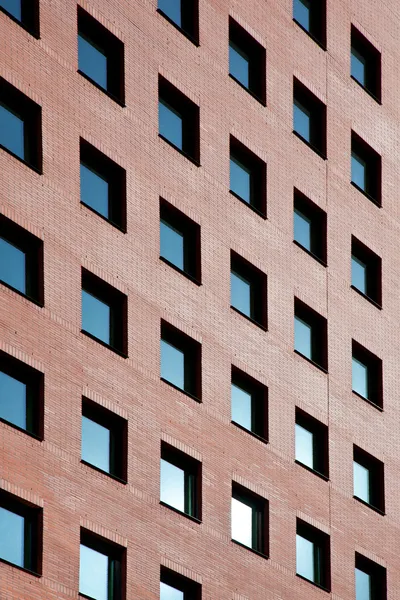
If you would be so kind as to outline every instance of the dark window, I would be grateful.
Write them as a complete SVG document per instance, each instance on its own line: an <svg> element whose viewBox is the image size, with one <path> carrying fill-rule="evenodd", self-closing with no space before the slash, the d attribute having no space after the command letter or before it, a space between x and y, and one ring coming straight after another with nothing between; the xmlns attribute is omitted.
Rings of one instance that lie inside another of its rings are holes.
<svg viewBox="0 0 400 600"><path fill-rule="evenodd" d="M197 583L164 567L161 567L160 576L160 600L201 600L201 586Z"/></svg>
<svg viewBox="0 0 400 600"><path fill-rule="evenodd" d="M41 112L41 107L34 102L1 77L0 79L0 146L10 152L13 156L17 157L40 173L42 166Z"/></svg>
<svg viewBox="0 0 400 600"><path fill-rule="evenodd" d="M82 269L82 331L120 353L127 355L127 297L121 292L87 271Z"/></svg>
<svg viewBox="0 0 400 600"><path fill-rule="evenodd" d="M160 478L160 501L165 504L196 519L201 520L201 463L180 451L162 442L161 447Z"/></svg>
<svg viewBox="0 0 400 600"><path fill-rule="evenodd" d="M80 141L80 194L81 202L122 230L126 231L126 171L121 167L86 141L82 139Z"/></svg>
<svg viewBox="0 0 400 600"><path fill-rule="evenodd" d="M84 398L82 402L82 442L81 455L82 461L91 465L123 481L126 481L127 475L127 424L126 420L88 399Z"/></svg>
<svg viewBox="0 0 400 600"><path fill-rule="evenodd" d="M246 374L232 366L231 399L231 418L233 423L251 432L264 440L268 440L268 391L266 387Z"/></svg>
<svg viewBox="0 0 400 600"><path fill-rule="evenodd" d="M125 600L126 554L126 549L86 530L81 529L80 558L79 583L79 591L80 595L97 600Z"/></svg>
<svg viewBox="0 0 400 600"><path fill-rule="evenodd" d="M199 32L198 29L198 0L158 0L158 11L185 34L192 41L198 45Z"/></svg>
<svg viewBox="0 0 400 600"><path fill-rule="evenodd" d="M329 476L328 463L328 430L326 426L301 410L296 407L295 440L295 455L296 461L314 471L327 477Z"/></svg>
<svg viewBox="0 0 400 600"><path fill-rule="evenodd" d="M351 281L352 287L356 289L378 305L381 306L381 258L359 241L352 236L351 272Z"/></svg>
<svg viewBox="0 0 400 600"><path fill-rule="evenodd" d="M13 222L4 216L0 214L0 281L20 293L39 304L43 306L44 298L43 269L43 242L38 238Z"/></svg>
<svg viewBox="0 0 400 600"><path fill-rule="evenodd" d="M352 390L365 399L382 408L383 404L382 383L382 361L376 356L353 340L352 345Z"/></svg>
<svg viewBox="0 0 400 600"><path fill-rule="evenodd" d="M200 237L200 226L166 201L161 199L160 202L160 257L165 261L191 277L199 283L201 280Z"/></svg>
<svg viewBox="0 0 400 600"><path fill-rule="evenodd" d="M329 536L321 531L302 521L297 520L296 551L296 571L298 575L328 590L330 589L330 543Z"/></svg>
<svg viewBox="0 0 400 600"><path fill-rule="evenodd" d="M296 79L294 79L293 96L293 129L296 134L322 156L326 157L326 106L302 84Z"/></svg>
<svg viewBox="0 0 400 600"><path fill-rule="evenodd" d="M264 216L266 215L266 164L257 156L237 140L231 136L230 141L230 191L238 198L251 206Z"/></svg>
<svg viewBox="0 0 400 600"><path fill-rule="evenodd" d="M308 33L324 48L326 44L326 4L325 0L293 0L293 20L299 25Z"/></svg>
<svg viewBox="0 0 400 600"><path fill-rule="evenodd" d="M194 103L175 87L161 76L159 76L159 135L197 164L199 164L200 157L199 107Z"/></svg>
<svg viewBox="0 0 400 600"><path fill-rule="evenodd" d="M355 555L355 580L356 600L386 600L387 596L386 569L376 563L357 553Z"/></svg>
<svg viewBox="0 0 400 600"><path fill-rule="evenodd" d="M255 322L264 328L267 328L267 279L265 274L238 255L231 251L231 306L239 312Z"/></svg>
<svg viewBox="0 0 400 600"><path fill-rule="evenodd" d="M353 26L351 28L351 76L368 92L377 100L380 102L381 96L381 56L379 51Z"/></svg>
<svg viewBox="0 0 400 600"><path fill-rule="evenodd" d="M381 204L381 158L378 153L365 143L359 136L352 132L351 143L351 181L354 186L365 194L371 200L380 207Z"/></svg>
<svg viewBox="0 0 400 600"><path fill-rule="evenodd" d="M201 345L196 341L165 322L161 323L161 379L184 391L198 400L201 398Z"/></svg>
<svg viewBox="0 0 400 600"><path fill-rule="evenodd" d="M44 397L44 378L43 374L22 362L0 351L0 419L43 440L43 419Z"/></svg>
<svg viewBox="0 0 400 600"><path fill-rule="evenodd" d="M294 192L294 241L323 263L326 264L327 257L326 238L327 221L325 212L296 189Z"/></svg>
<svg viewBox="0 0 400 600"><path fill-rule="evenodd" d="M233 482L232 487L231 514L231 536L233 540L268 557L268 501L260 496L241 486Z"/></svg>
<svg viewBox="0 0 400 600"><path fill-rule="evenodd" d="M0 0L0 9L6 13L33 35L38 38L39 36L39 0Z"/></svg>
<svg viewBox="0 0 400 600"><path fill-rule="evenodd" d="M36 574L41 574L42 560L42 510L38 507L20 499L2 490L0 492L0 559L14 565L30 571Z"/></svg>
<svg viewBox="0 0 400 600"><path fill-rule="evenodd" d="M326 319L299 300L295 298L294 309L295 307L294 330L294 350L325 370L327 370L328 363L327 356L327 326Z"/></svg>
<svg viewBox="0 0 400 600"><path fill-rule="evenodd" d="M124 102L124 44L106 28L80 7L78 7L78 71L98 87L105 91L122 105Z"/></svg>
<svg viewBox="0 0 400 600"><path fill-rule="evenodd" d="M365 503L377 509L383 513L385 509L384 494L384 466L382 462L354 445L353 477L354 475L354 497L361 500Z"/></svg>
<svg viewBox="0 0 400 600"><path fill-rule="evenodd" d="M249 91L264 104L266 99L265 81L266 55L265 49L250 34L231 18L229 20L229 73L234 79Z"/></svg>

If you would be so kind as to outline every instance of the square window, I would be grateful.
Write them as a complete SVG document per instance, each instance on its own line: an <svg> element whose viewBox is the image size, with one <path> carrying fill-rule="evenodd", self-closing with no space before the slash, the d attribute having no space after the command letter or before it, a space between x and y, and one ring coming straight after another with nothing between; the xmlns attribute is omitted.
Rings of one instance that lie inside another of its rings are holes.
<svg viewBox="0 0 400 600"><path fill-rule="evenodd" d="M326 157L326 106L302 84L296 79L294 79L293 92L293 131L298 136L315 150L324 158Z"/></svg>
<svg viewBox="0 0 400 600"><path fill-rule="evenodd" d="M173 206L164 200L160 198L160 258L177 269L183 272L199 284L201 280L200 236L200 226Z"/></svg>
<svg viewBox="0 0 400 600"><path fill-rule="evenodd" d="M360 396L374 404L378 407L382 409L383 405L382 382L382 361L376 356L353 340L352 345L352 390Z"/></svg>
<svg viewBox="0 0 400 600"><path fill-rule="evenodd" d="M246 374L232 366L231 397L231 418L233 423L267 441L268 437L268 391L266 387Z"/></svg>
<svg viewBox="0 0 400 600"><path fill-rule="evenodd" d="M250 34L231 18L229 20L229 75L256 97L261 103L265 105L266 97L266 91L265 87L266 83L265 71L266 65L266 54L265 49Z"/></svg>
<svg viewBox="0 0 400 600"><path fill-rule="evenodd" d="M32 300L43 307L44 299L43 264L43 242L38 238L4 216L0 214L0 282Z"/></svg>
<svg viewBox="0 0 400 600"><path fill-rule="evenodd" d="M118 102L124 104L124 44L106 28L80 7L78 7L78 72L83 75Z"/></svg>
<svg viewBox="0 0 400 600"><path fill-rule="evenodd" d="M381 306L381 258L372 251L353 236L352 237L351 270L351 281L352 287L371 300L379 306Z"/></svg>
<svg viewBox="0 0 400 600"><path fill-rule="evenodd" d="M121 292L103 281L89 272L83 269L82 272L82 331L86 334L121 354L126 356L127 352L127 297Z"/></svg>
<svg viewBox="0 0 400 600"><path fill-rule="evenodd" d="M379 206L381 206L381 159L380 155L363 141L359 136L352 132L351 143L351 182L354 186L365 194L372 201Z"/></svg>
<svg viewBox="0 0 400 600"><path fill-rule="evenodd" d="M1 420L38 438L43 440L44 391L44 375L38 371L22 362L0 351L0 420Z"/></svg>
<svg viewBox="0 0 400 600"><path fill-rule="evenodd" d="M187 157L198 165L200 160L200 137L199 114L199 107L163 77L159 76L159 133L160 137L182 152Z"/></svg>
<svg viewBox="0 0 400 600"><path fill-rule="evenodd" d="M83 398L82 403L82 440L81 455L82 461L125 482L127 478L127 424L126 420L88 399Z"/></svg>
<svg viewBox="0 0 400 600"><path fill-rule="evenodd" d="M232 540L261 554L268 557L268 501L260 496L241 486L233 482L232 487L231 512L231 534Z"/></svg>
<svg viewBox="0 0 400 600"><path fill-rule="evenodd" d="M164 567L161 567L160 572L160 600L201 600L201 585L187 578Z"/></svg>
<svg viewBox="0 0 400 600"><path fill-rule="evenodd" d="M327 224L326 213L296 189L294 192L294 241L300 246L320 261L325 265L327 258L326 237Z"/></svg>
<svg viewBox="0 0 400 600"><path fill-rule="evenodd" d="M2 490L0 492L0 559L14 565L40 575L42 566L42 509Z"/></svg>
<svg viewBox="0 0 400 600"><path fill-rule="evenodd" d="M295 297L294 338L294 345L295 351L308 359L321 368L326 371L328 367L327 352L327 320Z"/></svg>
<svg viewBox="0 0 400 600"><path fill-rule="evenodd" d="M126 556L126 549L89 531L81 529L80 557L79 580L79 593L87 597L97 600L125 600Z"/></svg>
<svg viewBox="0 0 400 600"><path fill-rule="evenodd" d="M267 328L267 279L265 274L232 251L231 252L231 307L247 317L265 329Z"/></svg>
<svg viewBox="0 0 400 600"><path fill-rule="evenodd" d="M81 203L90 208L95 212L123 231L126 231L126 171L116 163L87 142L81 138L80 143L80 195Z"/></svg>
<svg viewBox="0 0 400 600"><path fill-rule="evenodd" d="M230 139L230 191L238 198L250 206L263 216L266 217L266 164L258 157L237 140L231 136Z"/></svg>
<svg viewBox="0 0 400 600"><path fill-rule="evenodd" d="M382 462L354 445L353 475L354 489L354 497L360 500L383 513L385 509L384 494L384 466Z"/></svg>
<svg viewBox="0 0 400 600"><path fill-rule="evenodd" d="M180 451L162 442L161 447L160 478L160 501L176 510L196 519L201 521L201 463Z"/></svg>
<svg viewBox="0 0 400 600"><path fill-rule="evenodd" d="M25 29L33 35L34 37L39 38L39 4L38 0L0 0L0 9L10 16L13 20L17 22Z"/></svg>
<svg viewBox="0 0 400 600"><path fill-rule="evenodd" d="M325 49L326 41L326 0L293 0L293 20L304 30L320 45Z"/></svg>
<svg viewBox="0 0 400 600"><path fill-rule="evenodd" d="M201 396L201 345L196 341L170 325L162 321L161 326L161 344L160 348L161 356L161 371L160 375L161 379L171 384L175 387L185 392L200 402Z"/></svg>
<svg viewBox="0 0 400 600"><path fill-rule="evenodd" d="M329 536L321 531L298 519L297 522L296 547L296 574L329 591L330 589L330 543Z"/></svg>
<svg viewBox="0 0 400 600"><path fill-rule="evenodd" d="M356 81L371 95L380 103L381 97L381 54L352 24L351 29L351 77Z"/></svg>
<svg viewBox="0 0 400 600"><path fill-rule="evenodd" d="M386 569L376 563L357 553L355 555L355 580L356 600L386 600L387 596Z"/></svg>
<svg viewBox="0 0 400 600"><path fill-rule="evenodd" d="M0 77L0 146L38 172L42 171L42 150L41 127L41 107L19 91L8 82Z"/></svg>
<svg viewBox="0 0 400 600"><path fill-rule="evenodd" d="M295 440L295 457L297 462L321 475L328 478L329 474L328 461L328 428L323 424L296 407Z"/></svg>
<svg viewBox="0 0 400 600"><path fill-rule="evenodd" d="M165 17L187 37L197 45L198 45L199 34L198 17L198 0L158 0L158 11Z"/></svg>

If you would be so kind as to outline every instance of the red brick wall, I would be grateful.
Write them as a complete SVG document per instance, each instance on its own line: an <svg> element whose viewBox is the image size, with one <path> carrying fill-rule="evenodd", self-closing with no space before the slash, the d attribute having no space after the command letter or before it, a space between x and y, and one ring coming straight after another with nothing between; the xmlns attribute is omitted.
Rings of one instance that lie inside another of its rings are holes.
<svg viewBox="0 0 400 600"><path fill-rule="evenodd" d="M397 1L328 0L326 53L292 21L292 0L200 0L200 47L196 47L156 12L156 0L82 0L78 2L125 43L126 108L122 108L77 73L76 1L70 0L40 0L41 40L35 39L0 12L0 74L43 107L43 175L39 175L0 150L0 211L44 240L45 308L40 308L0 285L0 348L45 372L45 440L41 443L0 423L0 486L44 507L43 577L39 578L0 563L0 600L64 600L78 596L80 525L127 546L127 600L158 600L160 563L203 583L203 600L315 600L329 595L295 576L295 538L296 516L331 534L332 599L354 600L354 554L356 550L388 568L388 599L400 598L399 400L397 383L400 363L399 284L400 171L397 164L399 125L398 81L400 76L398 35L400 19ZM84 394L129 419L128 486L124 486L80 463L81 398ZM79 141L80 135L127 169L127 234L121 233L79 203ZM81 334L81 266L92 271L128 295L128 359L124 359ZM203 462L203 521L200 526L159 505L159 466L160 438L177 445ZM158 137L157 98L159 72L200 106L201 168L196 167ZM198 287L159 260L159 198L160 194L201 225L202 287ZM161 317L202 343L203 404L199 404L159 380L159 342ZM270 499L270 560L266 560L230 542L230 500L232 479ZM228 19L230 14L267 48L267 105L266 109L228 77ZM232 363L269 386L269 445L265 445L230 424L230 380ZM229 270L231 248L268 274L268 333L229 310ZM229 134L233 135L268 163L267 222L229 194ZM327 104L327 157L326 162L292 134L292 84L294 75ZM294 185L328 213L328 268L324 268L292 243L292 218ZM294 463L294 425L295 405L329 425L330 482L325 482ZM293 300L295 295L328 319L329 376L293 353ZM352 499L352 448L353 442L385 462L386 516L381 516ZM350 185L350 140L351 128L383 155L382 209L378 208ZM384 360L384 410L382 414L351 393L351 342L352 337ZM378 310L350 288L350 253L352 233L383 258L383 311ZM382 53L382 107L350 79L350 23L360 29Z"/></svg>

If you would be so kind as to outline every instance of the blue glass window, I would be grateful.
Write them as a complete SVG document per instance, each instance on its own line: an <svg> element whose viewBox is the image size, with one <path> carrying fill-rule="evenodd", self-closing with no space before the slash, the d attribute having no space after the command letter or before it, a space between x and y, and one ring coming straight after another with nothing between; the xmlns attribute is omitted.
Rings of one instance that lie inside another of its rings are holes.
<svg viewBox="0 0 400 600"><path fill-rule="evenodd" d="M24 567L25 533L25 521L24 517L8 510L0 506L0 558L20 567Z"/></svg>
<svg viewBox="0 0 400 600"><path fill-rule="evenodd" d="M314 461L314 437L313 432L296 423L295 428L295 454L296 460L309 467L313 470L315 468Z"/></svg>
<svg viewBox="0 0 400 600"><path fill-rule="evenodd" d="M246 167L238 160L231 155L230 162L230 190L239 196L241 199L250 204L252 200L251 195L251 170Z"/></svg>
<svg viewBox="0 0 400 600"><path fill-rule="evenodd" d="M252 394L240 387L232 383L231 386L231 408L232 420L252 432Z"/></svg>
<svg viewBox="0 0 400 600"><path fill-rule="evenodd" d="M372 580L371 575L356 567L355 572L356 599L357 600L373 600L372 591Z"/></svg>
<svg viewBox="0 0 400 600"><path fill-rule="evenodd" d="M253 547L253 508L246 504L235 498L232 498L231 503L231 535L232 539L241 543L251 548Z"/></svg>
<svg viewBox="0 0 400 600"><path fill-rule="evenodd" d="M297 209L294 209L294 240L298 242L302 246L306 249L311 252L312 230L312 221Z"/></svg>
<svg viewBox="0 0 400 600"><path fill-rule="evenodd" d="M97 47L94 44L81 34L78 34L78 66L79 70L104 89L107 90L107 56Z"/></svg>
<svg viewBox="0 0 400 600"><path fill-rule="evenodd" d="M363 397L369 399L369 379L368 366L354 357L352 357L352 389Z"/></svg>
<svg viewBox="0 0 400 600"><path fill-rule="evenodd" d="M0 0L0 6L16 19L21 22L22 17L22 13L21 4L22 0Z"/></svg>
<svg viewBox="0 0 400 600"><path fill-rule="evenodd" d="M372 502L371 501L370 494L370 470L366 467L355 461L353 463L354 489L354 496L359 498L368 503Z"/></svg>
<svg viewBox="0 0 400 600"><path fill-rule="evenodd" d="M161 341L161 377L181 389L185 389L185 357L184 352L163 339Z"/></svg>
<svg viewBox="0 0 400 600"><path fill-rule="evenodd" d="M110 344L110 326L111 310L109 305L82 289L82 329L107 344Z"/></svg>
<svg viewBox="0 0 400 600"><path fill-rule="evenodd" d="M229 71L232 76L241 83L244 87L249 88L250 67L249 63L249 59L248 55L244 52L235 44L231 41L229 45Z"/></svg>
<svg viewBox="0 0 400 600"><path fill-rule="evenodd" d="M27 429L27 388L26 384L5 373L0 370L0 418L1 418L23 429Z"/></svg>
<svg viewBox="0 0 400 600"><path fill-rule="evenodd" d="M166 584L167 583L160 582L160 600L185 600L184 592L176 588Z"/></svg>
<svg viewBox="0 0 400 600"><path fill-rule="evenodd" d="M81 163L80 168L80 186L81 202L88 206L106 218L109 218L109 182L98 173L92 169Z"/></svg>
<svg viewBox="0 0 400 600"><path fill-rule="evenodd" d="M351 181L357 185L361 189L365 192L367 187L366 182L367 168L366 161L362 159L359 155L352 151L351 156Z"/></svg>
<svg viewBox="0 0 400 600"><path fill-rule="evenodd" d="M297 534L296 537L296 573L311 581L317 582L315 568L316 558L315 554L317 550L315 543Z"/></svg>
<svg viewBox="0 0 400 600"><path fill-rule="evenodd" d="M360 291L365 294L367 294L367 265L362 261L353 255L352 255L351 259L352 279L352 285Z"/></svg>
<svg viewBox="0 0 400 600"><path fill-rule="evenodd" d="M293 113L294 131L300 135L303 139L310 143L311 141L311 114L309 110L305 108L302 104L295 99L293 106Z"/></svg>
<svg viewBox="0 0 400 600"><path fill-rule="evenodd" d="M110 473L111 469L110 460L110 455L111 433L109 429L90 419L88 417L82 416L82 460L87 462L106 472Z"/></svg>
<svg viewBox="0 0 400 600"><path fill-rule="evenodd" d="M0 103L0 144L20 158L25 160L24 139L24 120L12 111L6 106Z"/></svg>
<svg viewBox="0 0 400 600"><path fill-rule="evenodd" d="M231 306L232 306L242 313L251 318L253 317L252 312L252 304L251 300L252 292L252 288L251 283L240 275L232 271L231 272Z"/></svg>
<svg viewBox="0 0 400 600"><path fill-rule="evenodd" d="M0 280L2 281L24 294L26 293L26 256L24 252L3 238L0 237Z"/></svg>
<svg viewBox="0 0 400 600"><path fill-rule="evenodd" d="M158 9L164 12L164 14L170 18L178 27L182 27L182 17L181 0L158 0Z"/></svg>
<svg viewBox="0 0 400 600"><path fill-rule="evenodd" d="M183 233L175 228L165 220L161 219L160 224L160 255L181 270L185 269L184 251L185 239Z"/></svg>
<svg viewBox="0 0 400 600"><path fill-rule="evenodd" d="M295 342L294 346L297 351L308 358L312 359L312 326L301 319L295 315L295 324L294 334Z"/></svg>
<svg viewBox="0 0 400 600"><path fill-rule="evenodd" d="M366 86L366 61L364 56L353 47L351 49L351 74L361 85Z"/></svg>
<svg viewBox="0 0 400 600"><path fill-rule="evenodd" d="M185 512L185 474L184 470L169 462L161 458L160 473L160 500L182 512Z"/></svg>
<svg viewBox="0 0 400 600"><path fill-rule="evenodd" d="M109 584L109 557L106 555L82 544L80 546L80 559L79 582L79 592L96 600L110 600L108 592Z"/></svg>
<svg viewBox="0 0 400 600"><path fill-rule="evenodd" d="M294 0L293 5L293 17L306 31L310 32L310 4L309 0Z"/></svg>
<svg viewBox="0 0 400 600"><path fill-rule="evenodd" d="M183 149L183 120L182 115L163 100L159 99L159 133L175 146L181 150Z"/></svg>

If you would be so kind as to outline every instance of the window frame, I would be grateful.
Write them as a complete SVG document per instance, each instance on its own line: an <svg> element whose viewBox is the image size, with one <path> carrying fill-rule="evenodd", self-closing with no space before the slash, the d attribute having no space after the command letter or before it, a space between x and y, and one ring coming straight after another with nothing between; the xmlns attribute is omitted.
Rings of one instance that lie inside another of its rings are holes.
<svg viewBox="0 0 400 600"><path fill-rule="evenodd" d="M101 553L108 557L108 600L126 600L126 548L85 528L80 527L80 546L83 545L91 549ZM78 591L79 596L91 600L92 598ZM80 567L79 569L79 578L80 576ZM110 567L111 563L112 569Z"/></svg>
<svg viewBox="0 0 400 600"><path fill-rule="evenodd" d="M249 73L249 86L247 87L240 82L230 70L229 64L229 77L233 79L236 83L250 94L264 106L266 106L266 50L255 38L242 27L229 15L229 48L232 44L235 46L248 57Z"/></svg>
<svg viewBox="0 0 400 600"><path fill-rule="evenodd" d="M355 494L355 483L353 479L353 498L382 515L385 515L385 487L384 483L385 479L384 474L384 463L364 450L353 444L353 464L356 463L368 470L369 474L369 495L371 500L369 503Z"/></svg>
<svg viewBox="0 0 400 600"><path fill-rule="evenodd" d="M189 4L187 0L181 3L181 22L185 21L185 25L180 26L159 7L157 2L157 12L161 15L174 27L196 46L199 46L199 4L198 0L190 0L191 5L190 10L187 8ZM190 24L189 28L187 25L188 21ZM184 14L184 9L186 9L186 14Z"/></svg>
<svg viewBox="0 0 400 600"><path fill-rule="evenodd" d="M351 23L350 48L350 62L353 51L353 49L365 59L365 70L368 81L366 85L362 84L357 78L352 75L350 63L350 77L363 89L379 104L381 104L381 54L367 38Z"/></svg>
<svg viewBox="0 0 400 600"><path fill-rule="evenodd" d="M236 198L263 218L267 219L267 164L259 157L232 135L230 135L230 149L229 158L241 163L246 169L250 171L250 202L248 202L233 190L229 181L229 192Z"/></svg>
<svg viewBox="0 0 400 600"><path fill-rule="evenodd" d="M190 99L169 81L159 74L158 77L158 108L160 101L170 106L182 119L182 150L160 132L160 127L158 121L158 137L160 138L197 166L200 166L200 107Z"/></svg>
<svg viewBox="0 0 400 600"><path fill-rule="evenodd" d="M114 352L125 358L128 358L127 303L127 296L122 292L104 281L86 269L82 268L81 277L81 295L83 290L93 296L101 302L109 306L110 310L110 343L108 344L89 332L83 329L82 325L83 317L82 305L81 308L81 333Z"/></svg>
<svg viewBox="0 0 400 600"><path fill-rule="evenodd" d="M118 481L125 484L127 483L128 439L128 425L127 420L86 397L82 397L82 417L85 417L98 424L104 427L110 431L110 471L106 471L87 461L81 457L81 463L82 463L100 472L105 474ZM81 436L81 447L83 444L83 436Z"/></svg>
<svg viewBox="0 0 400 600"><path fill-rule="evenodd" d="M201 232L200 225L194 221L174 206L162 198L160 198L160 223L164 222L171 227L177 230L183 236L184 256L184 269L181 269L161 254L161 239L160 242L160 260L167 264L174 269L185 276L198 285L201 285Z"/></svg>
<svg viewBox="0 0 400 600"><path fill-rule="evenodd" d="M161 357L160 360L160 380L188 396L201 404L202 388L202 373L201 364L202 358L201 345L198 341L184 333L166 321L162 319L161 324L160 347L162 340L181 351L184 356L184 382L188 378L192 379L193 383L187 385L191 389L186 389L186 384L183 389L161 376ZM189 367L191 373L186 372L186 366L188 362L192 363Z"/></svg>
<svg viewBox="0 0 400 600"><path fill-rule="evenodd" d="M267 275L259 269L231 249L230 258L230 273L242 278L249 283L250 289L250 315L247 315L230 303L230 308L251 322L255 324L265 331L268 330L267 285Z"/></svg>
<svg viewBox="0 0 400 600"><path fill-rule="evenodd" d="M269 434L268 409L268 389L269 388L233 365L231 367L231 385L234 385L251 394L251 413L252 429L250 430L245 427L231 418L231 423L240 429L262 441L268 443ZM255 422L260 421L261 425L256 431ZM231 415L232 417L232 408Z"/></svg>
<svg viewBox="0 0 400 600"><path fill-rule="evenodd" d="M294 337L294 352L324 372L328 373L328 344L327 319L318 313L295 296L294 301L294 322L297 318L311 327L311 349L312 355L311 359L295 348L295 334ZM315 352L313 349L315 346Z"/></svg>
<svg viewBox="0 0 400 600"><path fill-rule="evenodd" d="M295 128L294 117L293 113L293 134L302 141L326 161L327 157L327 128L326 105L299 80L295 76L293 79L293 106L297 103L299 104L310 113L310 141L306 140Z"/></svg>
<svg viewBox="0 0 400 600"><path fill-rule="evenodd" d="M352 235L351 240L351 270L353 257L365 264L366 268L367 292L365 293L361 290L352 284L351 283L351 288L368 300L375 306L382 309L382 260L378 255Z"/></svg>
<svg viewBox="0 0 400 600"><path fill-rule="evenodd" d="M321 530L298 518L296 520L296 535L310 542L314 545L314 563L313 567L314 575L314 581L297 572L297 555L296 558L296 576L326 591L331 591L331 572L330 563L331 559L330 544L330 536ZM316 551L318 551L318 557Z"/></svg>
<svg viewBox="0 0 400 600"><path fill-rule="evenodd" d="M386 600L387 596L387 575L386 568L371 560L357 552L355 552L355 570L358 569L371 576L372 590L371 600Z"/></svg>
<svg viewBox="0 0 400 600"><path fill-rule="evenodd" d="M380 208L382 207L382 161L381 156L356 133L352 130L351 135L351 159L354 154L365 163L366 190L363 190L357 183L352 180L351 167L350 170L350 183L373 203Z"/></svg>
<svg viewBox="0 0 400 600"><path fill-rule="evenodd" d="M265 558L269 558L269 501L265 498L248 489L233 480L232 485L231 499L235 499L241 503L246 505L252 509L252 547L248 546L238 541L231 537L232 542ZM231 527L232 525L232 509L231 511Z"/></svg>
<svg viewBox="0 0 400 600"><path fill-rule="evenodd" d="M294 16L294 2L297 0L293 0L293 21L315 42L325 51L327 50L326 29L326 0L310 0L310 22L312 18L312 30L307 30ZM312 12L312 6L314 6L314 12Z"/></svg>
<svg viewBox="0 0 400 600"><path fill-rule="evenodd" d="M296 458L296 449L295 452L295 463L318 476L326 481L329 481L329 446L328 427L324 424L301 409L297 407L295 409L295 425L299 425L308 431L313 434L313 464L317 464L319 468L310 467ZM295 431L295 449L296 447L296 429Z"/></svg>
<svg viewBox="0 0 400 600"><path fill-rule="evenodd" d="M160 570L160 583L163 583L183 592L184 600L201 600L201 585L198 583L161 565Z"/></svg>
<svg viewBox="0 0 400 600"><path fill-rule="evenodd" d="M383 410L383 369L382 360L377 356L353 339L352 342L352 360L354 358L362 364L366 366L368 370L368 397L363 396L352 387L352 393L368 403L382 412ZM375 379L375 383L371 382L371 379Z"/></svg>
<svg viewBox="0 0 400 600"><path fill-rule="evenodd" d="M39 0L21 0L21 21L13 15L4 7L0 5L0 11L29 33L36 39L40 39L40 29Z"/></svg>
<svg viewBox="0 0 400 600"><path fill-rule="evenodd" d="M24 123L24 159L5 146L0 143L0 148L39 174L43 173L42 129L42 107L27 96L2 77L0 77L0 103L10 112L16 115Z"/></svg>
<svg viewBox="0 0 400 600"><path fill-rule="evenodd" d="M124 45L122 41L84 9L78 5L77 10L77 40L80 36L96 49L98 49L107 57L107 87L105 88L100 85L95 81L86 73L79 68L79 48L77 52L78 58L78 67L77 72L92 84L121 106L125 108L125 68Z"/></svg>
<svg viewBox="0 0 400 600"><path fill-rule="evenodd" d="M163 460L176 467L182 470L184 474L184 512L162 500L161 499L161 488L160 491L160 504L198 523L202 522L202 463L184 452L161 440L161 447L160 460ZM161 485L161 461L160 463L160 487ZM192 504L192 510L189 509Z"/></svg>
<svg viewBox="0 0 400 600"><path fill-rule="evenodd" d="M298 241L295 238L294 225L293 228L293 243L300 248L325 267L327 266L327 216L326 212L296 188L294 188L294 198L293 209L294 213L297 211L309 219L311 230L310 243L311 249L309 250Z"/></svg>
<svg viewBox="0 0 400 600"><path fill-rule="evenodd" d="M126 233L126 170L84 139L80 137L80 165L84 166L107 181L109 188L109 196L108 205L109 217L107 218L91 206L85 203L80 194L80 203L105 221L109 223L124 233Z"/></svg>

